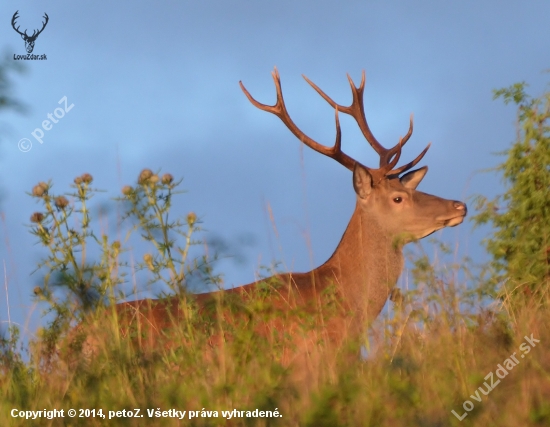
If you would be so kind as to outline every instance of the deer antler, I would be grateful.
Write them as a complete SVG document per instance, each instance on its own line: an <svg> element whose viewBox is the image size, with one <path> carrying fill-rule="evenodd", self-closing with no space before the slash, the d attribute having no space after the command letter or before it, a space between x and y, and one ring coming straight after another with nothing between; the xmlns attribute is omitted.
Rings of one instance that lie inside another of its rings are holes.
<svg viewBox="0 0 550 427"><path fill-rule="evenodd" d="M24 36L30 39L36 38L45 28L49 20L47 13L44 14L43 18L45 18L45 22L42 22L43 26L40 30L33 30L33 34L30 36L28 36L26 31L23 33L19 30L20 26L16 27L15 28L16 22L16 21L19 17L18 15L18 11L15 11L17 12L13 15L11 23L14 30L22 36Z"/></svg>
<svg viewBox="0 0 550 427"><path fill-rule="evenodd" d="M293 134L305 144L314 150L329 157L334 159L347 168L353 170L355 165L358 161L345 154L341 149L341 131L338 114L340 111L353 117L367 140L380 157L380 169L372 169L363 165L372 175L376 182L387 176L395 176L415 166L423 157L429 148L430 144L423 150L417 158L405 165L393 170L399 160L402 148L412 135L413 127L413 119L411 114L409 129L406 135L394 147L387 149L376 140L369 127L364 113L363 96L365 81L365 72L363 71L360 87L356 87L351 77L347 75L352 91L353 100L351 106L343 106L336 103L317 86L304 75L304 79L335 109L336 135L336 140L333 147L328 147L318 143L303 133L290 118L284 102L279 74L276 66L272 73L277 93L277 102L271 106L256 101L247 90L241 82L239 82L241 88L251 103L258 108L271 113L280 118Z"/></svg>
<svg viewBox="0 0 550 427"><path fill-rule="evenodd" d="M241 88L249 100L255 107L273 114L280 118L292 133L306 145L316 151L329 157L334 159L350 170L354 169L356 160L341 151L341 130L338 115L338 108L335 109L336 135L335 143L333 147L328 147L318 143L304 133L297 127L288 114L282 93L280 77L276 66L272 74L277 93L277 100L275 104L271 106L261 103L255 100L240 81L239 83Z"/></svg>
<svg viewBox="0 0 550 427"><path fill-rule="evenodd" d="M413 131L413 116L411 114L409 128L407 134L394 147L387 149L379 143L372 133L369 127L365 116L363 100L365 83L366 79L365 71L363 69L360 86L356 87L352 79L348 73L347 76L352 93L352 103L348 106L343 106L338 104L334 101L314 83L303 74L303 78L334 108L353 117L367 140L380 157L380 168L385 168L392 162L390 161L394 156L398 156L402 148L409 139ZM429 148L430 144L428 144L427 148L414 160L408 164L394 171L391 170L394 165L386 171L396 175L413 167L419 162L426 153Z"/></svg>
<svg viewBox="0 0 550 427"><path fill-rule="evenodd" d="M45 17L45 21L41 24L43 24L42 30L41 28L35 35L34 33L36 30L33 31L33 36L31 37L37 37L45 28L49 20L47 13L45 13L43 17L44 19Z"/></svg>

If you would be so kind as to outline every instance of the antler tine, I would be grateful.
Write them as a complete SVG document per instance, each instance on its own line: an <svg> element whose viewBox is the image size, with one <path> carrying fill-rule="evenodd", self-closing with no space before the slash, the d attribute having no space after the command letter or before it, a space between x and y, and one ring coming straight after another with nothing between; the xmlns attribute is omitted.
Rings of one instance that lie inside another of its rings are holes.
<svg viewBox="0 0 550 427"><path fill-rule="evenodd" d="M341 150L341 129L340 125L338 112L338 108L336 108L335 111L335 116L336 132L335 143L332 149L343 154ZM351 170L355 167L355 163L359 163L358 162L354 160L354 163L350 170Z"/></svg>
<svg viewBox="0 0 550 427"><path fill-rule="evenodd" d="M383 172L384 176L389 174L398 162L400 158L402 151L402 147L405 143L403 139L400 139L400 140L396 146L391 149L396 151L391 158L391 161L384 165L381 164L379 170Z"/></svg>
<svg viewBox="0 0 550 427"><path fill-rule="evenodd" d="M305 76L303 76L304 78L319 94L326 101L334 108L338 107L340 111L353 117L361 130L364 136L372 147L381 156L381 162L384 161L386 165L388 157L387 154L389 150L382 146L374 136L371 131L366 120L363 102L363 95L366 78L365 72L363 69L361 82L359 87L357 87L348 73L347 76L352 93L352 102L349 106L345 106L338 104L333 100L322 90L314 83Z"/></svg>
<svg viewBox="0 0 550 427"><path fill-rule="evenodd" d="M338 114L338 107L335 112L336 130L336 139L333 147L328 147L318 143L303 133L295 124L290 117L286 108L283 97L279 73L275 66L272 76L275 84L277 95L277 100L275 104L271 106L256 101L244 86L241 80L239 83L242 90L252 104L256 107L262 110L276 115L287 127L294 135L310 148L337 161L348 169L353 171L356 160L344 153L341 149L341 131Z"/></svg>
<svg viewBox="0 0 550 427"><path fill-rule="evenodd" d="M388 160L392 158L398 150L398 147L400 144L401 148L404 146L411 136L413 131L413 114L411 114L409 128L407 133L401 140L400 138L400 142L393 147L391 149L387 150L386 159ZM381 156L380 164L381 168L383 166L382 163L383 160Z"/></svg>
<svg viewBox="0 0 550 427"><path fill-rule="evenodd" d="M427 152L431 145L431 143L429 143L425 149L412 161L407 164L400 167L388 173L388 175L398 175L410 169L416 165L424 156Z"/></svg>
<svg viewBox="0 0 550 427"><path fill-rule="evenodd" d="M414 122L414 116L415 115L411 114L410 119L409 129L403 140L402 146L405 145L411 136L413 132Z"/></svg>
<svg viewBox="0 0 550 427"><path fill-rule="evenodd" d="M388 171L393 169L400 159L400 157L402 153L402 148L406 141L404 139L400 139L397 145L397 151L390 162L388 163L387 168Z"/></svg>

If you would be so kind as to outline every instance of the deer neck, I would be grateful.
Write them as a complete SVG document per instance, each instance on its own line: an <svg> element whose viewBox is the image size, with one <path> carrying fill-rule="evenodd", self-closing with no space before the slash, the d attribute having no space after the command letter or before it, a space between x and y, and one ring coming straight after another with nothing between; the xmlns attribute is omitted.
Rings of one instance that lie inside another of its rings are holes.
<svg viewBox="0 0 550 427"><path fill-rule="evenodd" d="M403 267L402 247L395 244L395 237L386 231L375 216L357 206L346 230L336 250L326 263L319 267L317 272L325 284L334 284L346 306L356 313L365 321L370 321L378 316L385 304L391 290L395 286Z"/></svg>

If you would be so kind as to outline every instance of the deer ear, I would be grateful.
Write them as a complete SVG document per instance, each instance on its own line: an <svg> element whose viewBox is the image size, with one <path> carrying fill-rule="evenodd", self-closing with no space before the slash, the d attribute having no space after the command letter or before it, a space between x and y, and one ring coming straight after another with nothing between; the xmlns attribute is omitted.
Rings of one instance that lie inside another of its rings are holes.
<svg viewBox="0 0 550 427"><path fill-rule="evenodd" d="M354 167L353 174L353 183L354 189L356 193L360 198L365 199L368 197L372 190L373 184L373 179L369 171L357 162L356 162Z"/></svg>
<svg viewBox="0 0 550 427"><path fill-rule="evenodd" d="M416 189L416 188L424 177L428 170L427 166L409 172L404 175L400 178L400 182L402 183L404 187L411 189Z"/></svg>

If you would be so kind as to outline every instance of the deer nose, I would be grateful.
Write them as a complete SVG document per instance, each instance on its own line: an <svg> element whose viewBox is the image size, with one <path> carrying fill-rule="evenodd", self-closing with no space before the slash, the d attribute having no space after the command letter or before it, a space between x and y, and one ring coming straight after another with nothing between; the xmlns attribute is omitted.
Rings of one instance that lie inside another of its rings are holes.
<svg viewBox="0 0 550 427"><path fill-rule="evenodd" d="M455 209L459 210L463 210L465 216L467 213L467 207L465 203L458 201L453 201L453 205Z"/></svg>

